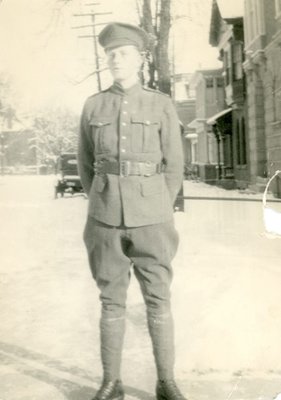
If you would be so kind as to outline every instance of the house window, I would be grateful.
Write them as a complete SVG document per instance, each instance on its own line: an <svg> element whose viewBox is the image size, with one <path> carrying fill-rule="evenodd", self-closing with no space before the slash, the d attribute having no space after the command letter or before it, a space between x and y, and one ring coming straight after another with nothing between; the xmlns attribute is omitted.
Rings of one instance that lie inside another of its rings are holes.
<svg viewBox="0 0 281 400"><path fill-rule="evenodd" d="M241 161L243 165L247 164L247 158L246 141L246 132L245 119L246 118L242 117L241 122L241 152L242 154Z"/></svg>
<svg viewBox="0 0 281 400"><path fill-rule="evenodd" d="M233 44L233 76L234 80L239 80L243 78L243 65L242 67L243 59L243 53L242 44L239 42Z"/></svg>
<svg viewBox="0 0 281 400"><path fill-rule="evenodd" d="M231 53L230 48L229 50L224 52L224 62L225 80L225 85L228 86L231 82Z"/></svg>
<svg viewBox="0 0 281 400"><path fill-rule="evenodd" d="M241 119L237 120L236 125L236 139L237 159L237 165L243 165L247 164L246 142L246 137L245 120L243 116Z"/></svg>
<svg viewBox="0 0 281 400"><path fill-rule="evenodd" d="M219 77L216 79L217 83L217 87L224 87L224 81L222 77Z"/></svg>
<svg viewBox="0 0 281 400"><path fill-rule="evenodd" d="M281 120L281 88L275 90L273 94L274 96L274 119L276 122Z"/></svg>
<svg viewBox="0 0 281 400"><path fill-rule="evenodd" d="M275 0L276 17L280 17L281 15L281 0Z"/></svg>
<svg viewBox="0 0 281 400"><path fill-rule="evenodd" d="M240 165L241 163L240 146L240 122L238 119L236 122L236 144L237 160L237 165Z"/></svg>
<svg viewBox="0 0 281 400"><path fill-rule="evenodd" d="M206 78L206 87L209 88L213 88L214 84L213 79L211 76L210 78Z"/></svg>
<svg viewBox="0 0 281 400"><path fill-rule="evenodd" d="M255 2L252 0L250 0L249 3L249 28L250 40L252 40L256 37L257 29L256 17Z"/></svg>
<svg viewBox="0 0 281 400"><path fill-rule="evenodd" d="M264 17L265 19L264 0L246 0L245 3L245 26L246 48L250 45L252 41L253 41L260 35L265 34L265 22ZM278 2L280 5L280 0L276 0L276 10Z"/></svg>

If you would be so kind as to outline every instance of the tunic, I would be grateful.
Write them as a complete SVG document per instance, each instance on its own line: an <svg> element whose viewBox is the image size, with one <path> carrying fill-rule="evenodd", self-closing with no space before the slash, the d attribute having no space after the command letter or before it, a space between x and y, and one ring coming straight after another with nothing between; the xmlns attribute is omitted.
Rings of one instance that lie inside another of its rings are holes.
<svg viewBox="0 0 281 400"><path fill-rule="evenodd" d="M78 151L78 167L82 185L89 198L88 215L105 224L115 226L137 227L165 222L172 219L173 213L173 204L180 188L183 176L183 157L179 121L171 99L162 93L154 90L144 88L138 83L128 89L124 89L116 82L108 89L89 97L85 103L81 118ZM163 171L149 176L122 176L109 173L105 174L95 174L93 166L99 161L135 162L163 164Z"/></svg>

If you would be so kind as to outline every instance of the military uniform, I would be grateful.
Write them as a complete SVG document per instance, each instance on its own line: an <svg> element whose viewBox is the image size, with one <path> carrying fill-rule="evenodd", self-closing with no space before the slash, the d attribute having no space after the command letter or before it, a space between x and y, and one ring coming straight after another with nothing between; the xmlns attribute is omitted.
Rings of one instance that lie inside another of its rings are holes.
<svg viewBox="0 0 281 400"><path fill-rule="evenodd" d="M79 152L79 167L82 183L89 197L89 215L102 222L114 226L118 226L123 223L128 227L134 227L164 222L172 218L173 204L180 187L183 172L181 142L178 119L171 101L165 94L148 89L143 89L139 83L127 90L115 83L112 87L105 91L91 97L86 102L82 116ZM120 165L120 175L110 174L98 174L94 176L94 163L101 163L107 161L117 161ZM126 170L126 161L137 163L143 168L143 174L137 175L130 175L130 170ZM153 166L158 166L159 170L152 173Z"/></svg>
<svg viewBox="0 0 281 400"><path fill-rule="evenodd" d="M125 327L126 294L130 278L130 270L132 266L141 288L147 308L148 325L152 341L159 380L172 379L174 362L173 323L170 308L170 285L172 277L171 261L175 254L178 243L178 236L173 223L173 204L181 185L183 173L183 161L179 123L174 107L169 97L159 92L144 88L138 82L126 90L116 81L110 88L88 98L82 111L78 156L78 166L83 187L89 198L88 217L84 233L84 238L88 253L90 267L101 293L102 313L100 325L101 333L101 354L105 382L118 382L119 386L114 388L116 397L99 392L94 399L122 399L122 389L120 393L120 373L121 353ZM122 31L121 42L129 25L119 23L118 32ZM110 25L111 43L120 37ZM140 40L138 31L135 40Z"/></svg>

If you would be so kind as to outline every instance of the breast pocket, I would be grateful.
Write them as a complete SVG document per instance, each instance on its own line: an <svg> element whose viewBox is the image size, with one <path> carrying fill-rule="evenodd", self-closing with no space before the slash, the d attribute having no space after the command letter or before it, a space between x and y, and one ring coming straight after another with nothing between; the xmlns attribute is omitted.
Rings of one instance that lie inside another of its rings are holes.
<svg viewBox="0 0 281 400"><path fill-rule="evenodd" d="M112 118L108 117L93 117L90 122L90 124L92 127L92 137L94 142L95 148L95 153L107 153L112 151L114 131Z"/></svg>
<svg viewBox="0 0 281 400"><path fill-rule="evenodd" d="M132 135L132 152L154 152L159 151L160 147L160 138L159 134L160 128L159 120L155 116L147 117L140 115L134 115L131 117Z"/></svg>

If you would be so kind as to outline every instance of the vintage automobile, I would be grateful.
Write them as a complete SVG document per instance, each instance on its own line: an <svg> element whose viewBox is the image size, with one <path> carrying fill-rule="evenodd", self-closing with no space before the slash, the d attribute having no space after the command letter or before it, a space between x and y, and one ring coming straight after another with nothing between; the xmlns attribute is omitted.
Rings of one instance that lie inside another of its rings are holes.
<svg viewBox="0 0 281 400"><path fill-rule="evenodd" d="M80 179L78 175L77 161L77 157L75 153L63 153L57 158L56 169L56 173L60 173L60 177L57 182L55 186L55 199L57 199L59 194L62 198L66 192L71 195L79 193L83 193L82 185Z"/></svg>

